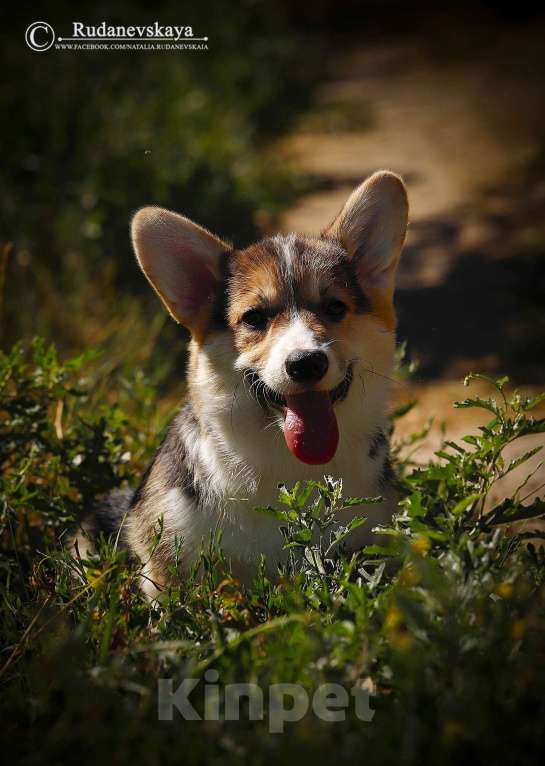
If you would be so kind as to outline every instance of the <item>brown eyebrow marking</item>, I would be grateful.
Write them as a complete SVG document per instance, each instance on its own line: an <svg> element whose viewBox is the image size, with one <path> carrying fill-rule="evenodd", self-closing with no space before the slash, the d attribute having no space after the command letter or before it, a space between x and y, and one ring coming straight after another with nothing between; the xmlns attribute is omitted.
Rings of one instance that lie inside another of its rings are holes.
<svg viewBox="0 0 545 766"><path fill-rule="evenodd" d="M388 329L395 328L396 321L392 298L362 285L356 274L356 265L337 241L326 236L318 238L296 235L277 235L257 242L242 250L226 250L221 260L221 275L216 294L212 299L202 328L193 335L198 344L203 343L208 335L237 329L240 325L243 314L253 309L265 310L270 319L269 328L276 328L294 312L312 315L312 321L323 321L323 300L329 297L344 301L355 316L369 314L381 321Z"/></svg>
<svg viewBox="0 0 545 766"><path fill-rule="evenodd" d="M307 309L320 312L319 303L329 294L347 303L349 309L359 314L372 312L384 316L390 312L385 311L384 301L377 301L374 294L362 288L356 274L356 264L348 258L346 252L337 241L326 237L319 238L305 237L291 234L286 236L278 235L260 241L243 250L233 252L228 289L229 297L228 319L232 323L238 321L244 312L253 308L259 308L270 313Z"/></svg>

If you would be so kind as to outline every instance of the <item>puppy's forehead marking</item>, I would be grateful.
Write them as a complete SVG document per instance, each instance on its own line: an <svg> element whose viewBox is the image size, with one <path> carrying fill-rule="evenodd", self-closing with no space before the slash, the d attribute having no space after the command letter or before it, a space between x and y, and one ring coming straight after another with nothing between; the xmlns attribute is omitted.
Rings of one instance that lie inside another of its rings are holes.
<svg viewBox="0 0 545 766"><path fill-rule="evenodd" d="M284 271L288 274L292 274L295 266L299 250L296 246L296 234L291 234L286 236L276 235L271 241L277 251L279 256L282 260L282 266Z"/></svg>
<svg viewBox="0 0 545 766"><path fill-rule="evenodd" d="M293 234L270 237L234 254L229 291L230 295L230 314L233 319L255 305L267 305L275 310L294 314L303 309L319 305L331 289L336 287L341 289L343 294L350 296L357 309L364 308L351 264L342 246L334 240L327 238L320 239Z"/></svg>
<svg viewBox="0 0 545 766"><path fill-rule="evenodd" d="M322 294L331 283L334 267L339 263L343 256L343 250L334 243L305 237L294 234L287 235L276 235L270 241L280 263L286 286L295 305L301 301L318 302Z"/></svg>

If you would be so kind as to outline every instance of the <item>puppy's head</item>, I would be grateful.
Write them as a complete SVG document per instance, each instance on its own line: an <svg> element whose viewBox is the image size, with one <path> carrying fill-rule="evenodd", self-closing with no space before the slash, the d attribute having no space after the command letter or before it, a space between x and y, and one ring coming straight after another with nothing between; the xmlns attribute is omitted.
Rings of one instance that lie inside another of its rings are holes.
<svg viewBox="0 0 545 766"><path fill-rule="evenodd" d="M268 238L243 250L235 250L187 218L159 208L143 208L132 220L132 239L140 266L174 318L192 331L194 352L213 358L221 337L218 365L227 386L242 377L259 408L276 416L290 451L304 463L325 464L333 458L339 441L338 411L350 397L356 375L364 386L366 376L387 374L392 364L395 322L393 296L396 270L406 231L408 209L407 198L402 179L389 172L378 172L356 188L335 220L318 239L292 235Z"/></svg>

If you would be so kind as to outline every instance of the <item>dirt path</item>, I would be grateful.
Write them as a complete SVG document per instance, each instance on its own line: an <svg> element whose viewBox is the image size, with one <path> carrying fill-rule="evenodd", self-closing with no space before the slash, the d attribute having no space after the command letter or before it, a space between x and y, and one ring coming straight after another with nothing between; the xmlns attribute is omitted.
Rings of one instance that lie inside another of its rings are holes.
<svg viewBox="0 0 545 766"><path fill-rule="evenodd" d="M545 57L540 30L520 25L491 30L484 25L445 32L444 26L423 31L418 39L333 48L327 79L319 89L317 109L278 149L316 182L314 191L303 198L281 221L282 229L316 233L337 213L353 186L376 168L389 168L403 175L408 185L411 205L411 225L400 269L397 298L400 338L408 340L410 350L421 362L416 382L399 390L398 399L419 398L420 404L398 427L399 437L419 427L432 415L437 423L420 452L422 459L429 457L440 442L439 422L445 421L448 437L456 438L482 424L477 411L453 411L451 401L468 395L461 385L462 376L470 370L509 375L521 386L544 384L545 336L543 301L545 290L545 175L534 172L543 126L535 100L541 99ZM532 481L534 489L545 480L543 470ZM462 44L463 56L454 54ZM509 493L511 485L498 490Z"/></svg>

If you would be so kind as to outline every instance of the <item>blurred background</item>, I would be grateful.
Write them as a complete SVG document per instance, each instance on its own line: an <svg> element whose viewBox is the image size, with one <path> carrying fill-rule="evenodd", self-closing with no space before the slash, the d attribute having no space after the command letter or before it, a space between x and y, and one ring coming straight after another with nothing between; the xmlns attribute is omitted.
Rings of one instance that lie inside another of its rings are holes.
<svg viewBox="0 0 545 766"><path fill-rule="evenodd" d="M123 383L143 373L168 413L183 392L186 337L165 315L135 265L128 238L128 223L134 209L151 202L178 210L241 246L271 230L317 232L333 217L353 187L376 168L390 168L406 178L411 202L411 225L400 271L398 294L399 336L419 366L411 382L396 384L395 401L420 401L398 428L400 437L436 416L422 455L437 447L442 421L452 437L479 425L474 415L452 414L451 401L464 395L460 381L469 370L508 376L527 391L544 386L545 332L545 16L531 3L400 2L392 0L297 3L252 0L231 2L158 2L151 12L145 3L95 3L86 10L69 2L13 9L1 88L3 165L0 267L0 347L40 334L56 342L63 357L95 346L103 351L96 372L102 396L122 397ZM126 24L191 24L196 35L209 36L208 52L33 52L23 43L26 26L40 18L66 33L72 22Z"/></svg>

